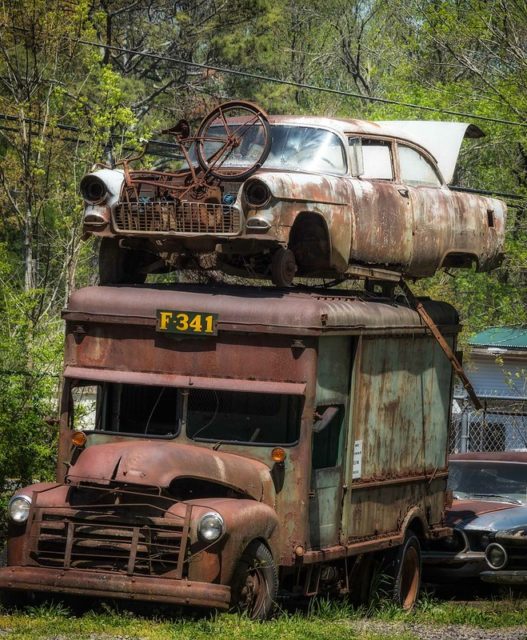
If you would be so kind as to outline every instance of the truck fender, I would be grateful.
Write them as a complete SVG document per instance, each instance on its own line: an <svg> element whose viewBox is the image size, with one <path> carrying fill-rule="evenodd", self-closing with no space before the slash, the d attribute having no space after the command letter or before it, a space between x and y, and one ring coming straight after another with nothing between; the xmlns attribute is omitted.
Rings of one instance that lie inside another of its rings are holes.
<svg viewBox="0 0 527 640"><path fill-rule="evenodd" d="M274 509L263 503L248 499L224 498L206 500L207 510L214 510L221 514L225 523L225 535L215 544L197 553L192 559L189 566L189 576L190 580L209 581L218 581L222 584L230 584L238 561L246 547L254 540L262 540L267 544L273 556L277 558L277 548L278 518ZM200 506L204 507L204 501L200 500ZM192 535L193 540L198 536Z"/></svg>

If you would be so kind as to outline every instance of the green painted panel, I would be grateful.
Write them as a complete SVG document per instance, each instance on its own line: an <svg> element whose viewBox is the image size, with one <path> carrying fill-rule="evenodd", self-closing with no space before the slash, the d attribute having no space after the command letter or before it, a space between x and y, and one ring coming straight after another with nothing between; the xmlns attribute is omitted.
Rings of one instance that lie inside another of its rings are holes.
<svg viewBox="0 0 527 640"><path fill-rule="evenodd" d="M316 405L346 404L348 396L351 371L351 358L352 338L348 336L323 336L319 339L316 399Z"/></svg>
<svg viewBox="0 0 527 640"><path fill-rule="evenodd" d="M347 483L351 488L346 497L342 522L343 537L353 537L393 531L396 524L411 507L418 504L424 507L443 503L443 483L433 483L434 491L427 481L415 483L410 477L433 473L446 467L447 441L450 405L451 365L435 340L429 337L405 336L405 337L363 338L354 366L352 384L352 401L350 411L350 431L346 467ZM391 488L383 487L360 488L360 483L386 480L409 477ZM440 512L435 507L431 512L433 520L439 518Z"/></svg>

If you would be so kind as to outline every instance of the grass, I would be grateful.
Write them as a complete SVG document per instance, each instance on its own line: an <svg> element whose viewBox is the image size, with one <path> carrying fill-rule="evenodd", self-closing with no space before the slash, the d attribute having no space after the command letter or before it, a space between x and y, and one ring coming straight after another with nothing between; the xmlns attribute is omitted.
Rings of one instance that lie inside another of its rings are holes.
<svg viewBox="0 0 527 640"><path fill-rule="evenodd" d="M80 615L74 615L66 605L52 602L0 614L0 636L15 640L167 640L174 639L182 640L229 640L236 637L245 640L336 640L342 638L349 640L415 640L416 636L406 624L411 623L439 626L446 624L460 624L492 629L520 626L524 624L527 616L527 600L517 599L490 600L467 603L436 601L425 597L412 613L406 614L388 603L381 603L373 610L354 609L343 604L324 600L316 601L307 612L281 613L274 619L265 623L253 622L242 616L231 614L170 614L150 609L147 615L129 611L120 604L116 609L104 605Z"/></svg>

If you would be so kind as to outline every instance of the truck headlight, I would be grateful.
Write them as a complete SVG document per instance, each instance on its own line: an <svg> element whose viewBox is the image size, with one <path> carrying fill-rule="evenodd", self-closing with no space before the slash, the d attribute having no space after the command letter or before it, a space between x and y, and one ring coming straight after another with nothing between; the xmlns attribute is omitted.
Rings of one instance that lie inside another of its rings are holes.
<svg viewBox="0 0 527 640"><path fill-rule="evenodd" d="M198 534L203 541L212 542L220 538L224 531L224 521L220 514L216 512L208 512L201 517L198 526Z"/></svg>
<svg viewBox="0 0 527 640"><path fill-rule="evenodd" d="M27 521L31 504L31 498L25 495L16 495L11 498L8 505L8 515L15 523L20 524L24 523Z"/></svg>

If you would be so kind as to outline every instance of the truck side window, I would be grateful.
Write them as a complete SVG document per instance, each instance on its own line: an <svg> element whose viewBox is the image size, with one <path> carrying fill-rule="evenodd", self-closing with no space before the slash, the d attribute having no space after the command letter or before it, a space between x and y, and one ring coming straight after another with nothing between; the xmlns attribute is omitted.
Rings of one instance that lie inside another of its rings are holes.
<svg viewBox="0 0 527 640"><path fill-rule="evenodd" d="M320 431L313 433L313 443L312 464L314 469L333 467L337 466L339 462L341 431L344 415L344 405L336 405L338 411L333 414L331 419L325 428ZM319 406L316 411L316 415L323 416L328 407L326 406Z"/></svg>

